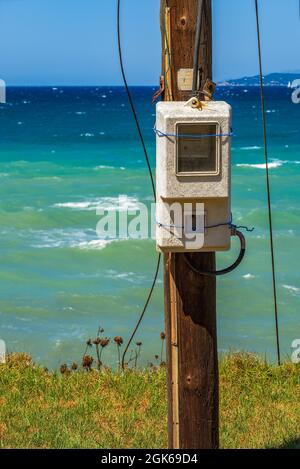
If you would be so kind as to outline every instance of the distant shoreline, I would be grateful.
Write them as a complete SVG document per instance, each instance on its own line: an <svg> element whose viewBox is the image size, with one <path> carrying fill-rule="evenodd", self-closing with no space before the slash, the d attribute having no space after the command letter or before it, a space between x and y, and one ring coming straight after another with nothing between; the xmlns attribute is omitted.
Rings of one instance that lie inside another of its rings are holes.
<svg viewBox="0 0 300 469"><path fill-rule="evenodd" d="M39 84L33 85L23 84L15 85L17 84L10 85L7 81L7 88L112 88L116 89L123 88L123 85L97 84ZM291 73L273 73L265 75L264 79L266 87L287 87L289 83L297 79L300 79L300 72L295 72ZM255 76L249 76L233 79L224 80L217 82L218 87L256 87L260 86L258 74ZM142 85L132 84L129 88L157 88L159 84Z"/></svg>

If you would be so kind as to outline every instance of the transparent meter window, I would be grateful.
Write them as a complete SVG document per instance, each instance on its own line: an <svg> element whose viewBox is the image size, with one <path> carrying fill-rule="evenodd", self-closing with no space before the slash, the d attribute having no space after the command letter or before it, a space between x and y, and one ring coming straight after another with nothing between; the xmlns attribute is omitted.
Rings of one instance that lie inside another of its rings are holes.
<svg viewBox="0 0 300 469"><path fill-rule="evenodd" d="M216 135L220 133L220 127L218 123L178 123L176 127L178 136L177 141L177 174L182 175L194 175L198 174L209 175L215 175L219 174L219 137L209 135ZM203 134L203 137L198 137Z"/></svg>

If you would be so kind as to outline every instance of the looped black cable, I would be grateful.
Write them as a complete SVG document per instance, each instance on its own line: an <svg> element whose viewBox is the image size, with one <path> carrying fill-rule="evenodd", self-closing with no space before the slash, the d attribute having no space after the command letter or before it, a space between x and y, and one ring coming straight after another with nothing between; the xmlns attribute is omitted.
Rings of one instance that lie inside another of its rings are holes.
<svg viewBox="0 0 300 469"><path fill-rule="evenodd" d="M234 263L230 266L222 270L216 271L207 271L201 270L194 266L191 262L189 258L187 253L184 254L184 259L187 264L191 270L200 275L208 276L213 277L217 276L221 276L229 273L236 269L241 263L245 255L246 247L246 241L244 236L241 232L236 229L232 229L232 236L237 236L240 241L240 252L238 257Z"/></svg>

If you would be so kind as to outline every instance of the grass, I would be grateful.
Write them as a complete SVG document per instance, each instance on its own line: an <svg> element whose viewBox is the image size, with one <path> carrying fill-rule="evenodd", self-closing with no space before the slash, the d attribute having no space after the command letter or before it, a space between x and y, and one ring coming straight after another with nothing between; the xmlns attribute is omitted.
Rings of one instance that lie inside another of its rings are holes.
<svg viewBox="0 0 300 469"><path fill-rule="evenodd" d="M19 354L10 356L7 364L0 366L0 448L167 448L167 438L166 373L164 368L141 371L127 370L124 374L105 370L100 373L94 370L89 372L83 371L68 372L63 374L48 372L32 363L30 357ZM220 400L221 446L227 448L300 448L299 424L300 420L300 366L287 363L279 367L268 365L251 355L238 354L225 357L220 363Z"/></svg>

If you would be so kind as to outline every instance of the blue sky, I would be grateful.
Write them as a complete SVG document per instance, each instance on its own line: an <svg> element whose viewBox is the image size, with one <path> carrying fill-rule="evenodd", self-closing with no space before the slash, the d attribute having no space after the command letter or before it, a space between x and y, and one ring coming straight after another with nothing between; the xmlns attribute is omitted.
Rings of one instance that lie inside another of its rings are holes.
<svg viewBox="0 0 300 469"><path fill-rule="evenodd" d="M26 84L31 85L62 84L66 85L121 84L117 53L116 32L116 0L0 0L0 16L1 20L0 37L0 76L10 85ZM255 29L254 0L213 0L214 72L214 80L221 80L256 74L258 69ZM122 22L124 57L128 77L130 84L157 84L160 72L160 53L159 8L160 0L122 0ZM261 8L261 22L265 73L280 71L286 72L300 70L299 58L300 30L299 9L298 0L260 0Z"/></svg>

